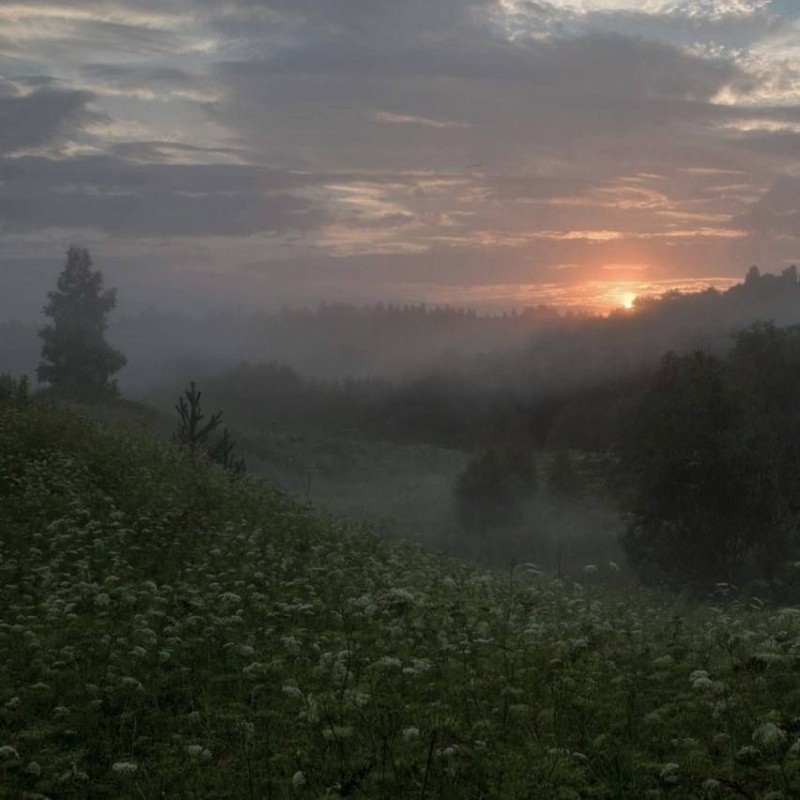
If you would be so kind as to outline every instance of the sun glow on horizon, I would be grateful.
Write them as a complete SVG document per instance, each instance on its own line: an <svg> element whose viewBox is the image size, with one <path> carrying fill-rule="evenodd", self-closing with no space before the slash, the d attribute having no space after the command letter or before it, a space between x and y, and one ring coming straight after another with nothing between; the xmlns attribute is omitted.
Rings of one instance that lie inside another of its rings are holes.
<svg viewBox="0 0 800 800"><path fill-rule="evenodd" d="M622 306L624 309L629 310L633 309L637 296L634 292L624 292L621 294Z"/></svg>

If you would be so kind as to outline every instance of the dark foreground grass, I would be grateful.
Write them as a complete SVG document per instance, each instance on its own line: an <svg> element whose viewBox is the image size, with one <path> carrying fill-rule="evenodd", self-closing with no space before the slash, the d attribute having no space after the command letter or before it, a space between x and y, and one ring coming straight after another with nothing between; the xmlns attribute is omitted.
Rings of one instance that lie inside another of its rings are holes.
<svg viewBox="0 0 800 800"><path fill-rule="evenodd" d="M436 558L415 546L384 542L368 532L304 511L267 486L230 480L225 474L143 434L94 424L65 409L5 397L0 406L0 796L10 798L476 798L789 798L800 794L800 613L790 609L700 607L598 583L559 583L525 566L497 575Z"/></svg>

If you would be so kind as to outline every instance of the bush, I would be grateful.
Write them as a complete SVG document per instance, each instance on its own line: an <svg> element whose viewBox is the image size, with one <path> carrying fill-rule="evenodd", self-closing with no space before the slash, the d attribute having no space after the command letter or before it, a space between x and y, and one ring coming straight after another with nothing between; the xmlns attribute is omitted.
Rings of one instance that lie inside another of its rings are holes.
<svg viewBox="0 0 800 800"><path fill-rule="evenodd" d="M454 490L454 495L457 519L463 530L473 534L484 534L493 529L509 528L519 524L523 516L523 501L534 494L537 487L535 466L531 452L520 449L490 449L471 461L458 478Z"/></svg>

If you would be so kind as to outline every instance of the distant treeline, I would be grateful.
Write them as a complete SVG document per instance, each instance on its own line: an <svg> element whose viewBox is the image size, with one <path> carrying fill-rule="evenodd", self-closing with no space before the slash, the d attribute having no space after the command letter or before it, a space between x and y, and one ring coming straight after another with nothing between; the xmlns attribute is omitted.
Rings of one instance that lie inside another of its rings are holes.
<svg viewBox="0 0 800 800"><path fill-rule="evenodd" d="M230 416L250 425L352 431L363 437L414 443L421 442L472 449L489 446L500 438L521 438L537 447L607 450L620 440L636 398L643 390L661 355L669 349L678 353L700 350L720 356L732 347L731 333L759 319L781 322L800 321L800 289L796 270L792 267L779 276L759 274L752 269L745 282L723 293L712 290L697 294L670 293L660 298L641 300L634 312L620 312L605 318L555 318L512 349L440 362L413 376L394 380L383 377L351 377L328 379L304 376L297 368L273 360L266 363L243 362L203 382L216 403L228 409ZM304 312L310 329L339 315L352 329L367 320L378 329L380 320L392 320L404 331L400 320L457 325L523 325L524 315L485 319L472 313L386 307L382 309ZM286 319L300 319L303 314L286 312ZM541 309L531 316L543 320ZM363 347L375 346L372 340L363 342Z"/></svg>
<svg viewBox="0 0 800 800"><path fill-rule="evenodd" d="M795 269L789 268L780 275L761 275L753 268L744 282L723 293L712 289L696 294L669 293L654 299L640 298L632 311L620 310L605 318L539 306L501 315L484 315L468 309L415 306L326 304L312 310L285 309L272 312L213 312L202 318L153 311L112 320L108 333L109 342L128 356L128 365L119 375L120 388L129 396L143 397L170 381L182 387L191 379L203 382L245 361L256 364L274 362L289 364L305 377L329 380L378 377L398 384L432 373L459 375L477 386L527 397L601 383L613 376L624 376L668 350L683 352L699 348L719 352L728 346L730 332L759 320L772 320L781 325L800 323L800 290ZM0 371L32 374L39 356L38 324L27 323L0 324Z"/></svg>

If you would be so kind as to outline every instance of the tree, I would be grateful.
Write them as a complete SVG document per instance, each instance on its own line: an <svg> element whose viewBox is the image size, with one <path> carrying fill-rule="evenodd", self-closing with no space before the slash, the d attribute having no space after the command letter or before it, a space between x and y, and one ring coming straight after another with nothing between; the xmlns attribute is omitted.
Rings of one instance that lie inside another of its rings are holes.
<svg viewBox="0 0 800 800"><path fill-rule="evenodd" d="M667 355L632 418L628 439L621 451L623 466L628 476L630 524L622 540L630 561L643 577L707 589L719 581L739 585L763 581L777 589L787 564L796 562L800 532L800 358L800 327L782 329L759 323L736 334L734 348L724 361L701 353L685 356Z"/></svg>
<svg viewBox="0 0 800 800"><path fill-rule="evenodd" d="M116 291L112 289L104 290L102 272L92 269L92 261L87 249L72 246L68 249L66 264L58 278L56 291L49 291L44 313L53 320L39 331L43 342L41 353L42 360L37 369L38 381L50 384L55 391L72 398L87 399L114 396L118 393L116 382L110 379L127 363L126 357L107 343L104 335L107 328L106 316L116 305Z"/></svg>
<svg viewBox="0 0 800 800"><path fill-rule="evenodd" d="M528 450L516 449L490 449L472 460L458 477L454 489L455 510L460 525L465 531L475 534L484 534L491 529L509 528L519 524L523 516L523 502L535 493L537 486L537 478L532 454Z"/></svg>
<svg viewBox="0 0 800 800"><path fill-rule="evenodd" d="M746 509L748 470L745 463L747 454L739 433L742 409L727 383L723 362L699 352L688 356L667 355L632 421L622 455L623 465L631 479L632 493L630 498L631 524L622 539L628 558L644 578L663 578L704 588L717 582L737 583L748 536L753 533Z"/></svg>
<svg viewBox="0 0 800 800"><path fill-rule="evenodd" d="M233 454L235 443L227 427L222 430L221 437L214 443L210 443L210 435L222 424L222 411L216 411L204 424L205 416L200 405L202 395L193 381L182 397L179 397L175 407L179 417L179 426L173 437L175 442L188 448L193 455L197 455L199 448L210 459L237 477L243 476L245 469L245 461L241 458L235 458Z"/></svg>

